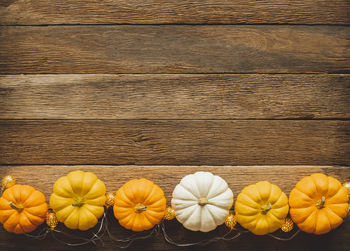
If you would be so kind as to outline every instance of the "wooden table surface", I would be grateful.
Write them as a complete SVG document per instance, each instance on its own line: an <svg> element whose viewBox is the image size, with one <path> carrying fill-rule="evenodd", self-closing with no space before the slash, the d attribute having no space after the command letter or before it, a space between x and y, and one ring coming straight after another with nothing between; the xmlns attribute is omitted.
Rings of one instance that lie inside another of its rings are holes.
<svg viewBox="0 0 350 251"><path fill-rule="evenodd" d="M315 172L322 172L338 178L341 182L350 181L350 4L347 0L269 0L265 1L247 0L152 0L148 1L138 0L0 0L0 175L13 174L19 183L32 185L43 191L48 198L55 180L72 170L79 169L93 171L105 182L109 191L115 191L129 179L140 177L151 179L162 187L169 202L174 187L184 175L200 170L210 171L223 177L237 196L243 187L261 180L267 180L278 185L288 194L300 178ZM166 243L160 236L134 243L129 250L345 250L350 247L350 220L337 229L323 236L300 234L290 242L280 242L265 236L247 235L232 242L220 242L203 247L177 248ZM71 248L57 242L50 238L40 241L7 233L0 227L0 250L117 250L116 246L105 237L103 244ZM180 229L176 236L187 240L202 238L206 235L185 231L177 222L172 222L171 229ZM114 231L120 236L127 232L115 222Z"/></svg>

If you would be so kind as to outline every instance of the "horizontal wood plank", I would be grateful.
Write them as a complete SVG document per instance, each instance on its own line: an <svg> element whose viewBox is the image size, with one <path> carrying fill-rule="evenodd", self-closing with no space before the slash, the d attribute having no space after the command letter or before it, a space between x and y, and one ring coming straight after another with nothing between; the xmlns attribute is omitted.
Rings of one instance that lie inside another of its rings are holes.
<svg viewBox="0 0 350 251"><path fill-rule="evenodd" d="M342 182L350 181L350 167L336 166L291 166L287 165L259 166L169 166L145 166L123 165L118 166L108 165L75 165L71 166L63 165L32 165L20 166L22 165L9 166L3 165L0 169L0 178L6 175L11 175L15 177L18 184L26 184L31 185L43 192L48 199L51 193L54 182L60 177L65 175L74 170L78 170L94 172L106 185L108 191L115 192L126 182L131 179L140 178L145 178L151 180L160 186L164 191L166 197L169 205L171 198L172 192L183 176L199 171L208 171L220 176L225 179L236 197L244 187L262 180L266 180L281 187L281 188L287 195L302 177L316 173L324 173L338 179ZM32 174L34 171L39 174L43 174L42 178Z"/></svg>
<svg viewBox="0 0 350 251"><path fill-rule="evenodd" d="M350 121L331 120L220 120L52 120L0 120L0 164L124 164L147 165L157 164L182 165L240 165L285 164L327 165L340 164L346 165L350 164L349 160L350 144L349 135Z"/></svg>
<svg viewBox="0 0 350 251"><path fill-rule="evenodd" d="M0 24L22 24L27 25L50 24L113 24L117 23L140 24L187 23L191 24L214 23L232 24L239 23L280 23L303 24L350 24L349 13L350 5L348 0L335 0L331 1L323 0L272 0L266 1L244 0L227 1L221 0L179 0L175 1L169 0L164 1L158 0L145 1L139 0L86 0L82 1L70 0L2 0L0 4Z"/></svg>
<svg viewBox="0 0 350 251"><path fill-rule="evenodd" d="M140 75L12 75L0 76L0 119L7 119L242 119L303 118L330 119L335 118L350 119L350 76L341 74L329 75L259 75L231 75L227 74L219 75L177 75L150 74Z"/></svg>
<svg viewBox="0 0 350 251"><path fill-rule="evenodd" d="M349 47L350 27L346 26L234 26L227 25L211 26L172 25L150 26L137 25L108 26L59 26L25 27L12 26L0 27L0 73L5 74L38 73L187 73L310 73L314 72L345 73L350 70L350 51Z"/></svg>
<svg viewBox="0 0 350 251"><path fill-rule="evenodd" d="M42 191L48 199L55 180L73 170L77 169L94 172L99 178L105 182L108 191L115 191L130 179L144 177L153 181L163 189L169 203L172 191L184 175L199 171L209 171L225 179L236 197L243 187L261 180L267 180L281 187L284 192L288 194L298 180L305 176L318 172L333 176L343 182L350 180L350 167L324 166L222 166L218 167L212 166L1 166L0 173L1 177L8 174L15 176L19 184L29 184ZM250 234L233 241L216 243L203 247L195 247L190 250L211 250L215 249L226 250L232 249L247 250L302 250L346 250L349 244L348 233L350 229L350 222L346 221L337 229L326 235L321 236L309 235L301 233L293 241L281 242L274 240L267 236L254 236ZM9 234L0 227L0 248L7 250L24 250L28 251L41 250L115 250L116 246L104 236L104 247L100 242L96 248L90 245L76 248L69 248L49 237L45 240L32 240L27 237ZM189 250L189 248L177 248L165 243L160 235L148 240L135 242L128 250ZM193 241L202 238L207 238L208 235L188 231L182 228L180 224L175 221L167 223L169 232L183 241ZM131 234L121 227L113 220L113 233L119 237ZM223 231L224 227L219 228ZM85 233L85 237L89 235Z"/></svg>

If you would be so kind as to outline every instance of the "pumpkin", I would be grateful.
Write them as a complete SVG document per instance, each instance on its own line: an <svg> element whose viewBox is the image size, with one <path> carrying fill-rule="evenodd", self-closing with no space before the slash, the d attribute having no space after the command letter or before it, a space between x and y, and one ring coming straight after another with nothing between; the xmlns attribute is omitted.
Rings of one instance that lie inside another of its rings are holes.
<svg viewBox="0 0 350 251"><path fill-rule="evenodd" d="M347 191L337 179L320 173L317 173L303 178L296 184L295 188L291 191L289 199L291 217L300 229L308 233L319 234L324 234L337 227L343 222L343 218L347 215L349 209L349 205L348 201L349 199Z"/></svg>
<svg viewBox="0 0 350 251"><path fill-rule="evenodd" d="M281 227L288 213L289 208L288 203L288 198L279 187L266 181L261 181L259 182L245 187L238 196L235 205L235 210L238 223L245 228L257 235L264 235L275 231Z"/></svg>
<svg viewBox="0 0 350 251"><path fill-rule="evenodd" d="M144 231L152 228L161 221L164 215L166 207L166 199L163 190L157 185L147 179L141 178L143 179L134 179L127 182L116 192L115 199L115 203L113 208L114 214L116 218L122 226L133 231Z"/></svg>
<svg viewBox="0 0 350 251"><path fill-rule="evenodd" d="M8 232L11 232L17 234L27 233L31 232L44 222L48 209L45 197L43 193L35 189L31 186L27 185L15 185L5 190L0 200L0 221Z"/></svg>
<svg viewBox="0 0 350 251"><path fill-rule="evenodd" d="M104 206L106 198L105 196L106 190L105 184L100 180L97 177L94 173L77 170L71 172L66 176L60 178L54 183L53 192L50 198L50 206L56 214L58 221L63 222L65 226L71 229L87 230L93 227L97 224L98 220L104 213Z"/></svg>
<svg viewBox="0 0 350 251"><path fill-rule="evenodd" d="M223 224L233 203L233 193L224 179L209 172L196 172L196 173L185 176L175 188L172 195L172 199L171 203L178 221L186 228L193 231L197 231L208 232L215 229L219 225Z"/></svg>

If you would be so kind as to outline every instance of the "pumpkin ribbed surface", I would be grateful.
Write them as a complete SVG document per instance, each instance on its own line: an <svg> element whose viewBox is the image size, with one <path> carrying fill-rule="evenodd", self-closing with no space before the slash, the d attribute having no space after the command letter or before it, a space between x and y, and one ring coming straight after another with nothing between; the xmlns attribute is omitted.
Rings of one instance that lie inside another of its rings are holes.
<svg viewBox="0 0 350 251"><path fill-rule="evenodd" d="M317 173L310 176L305 177L299 181L291 192L289 198L290 210L290 214L293 220L298 226L302 230L309 233L318 234L324 234L337 227L343 222L343 218L347 215L349 208L347 189L343 187L339 181L332 177L319 173Z"/></svg>
<svg viewBox="0 0 350 251"><path fill-rule="evenodd" d="M166 201L163 190L157 185L147 179L141 178L143 179L133 179L124 184L116 193L115 200L115 204L113 208L115 217L116 217L121 225L126 228L135 231L144 231L152 228L162 220L166 209Z"/></svg>
<svg viewBox="0 0 350 251"><path fill-rule="evenodd" d="M48 206L44 194L30 186L26 185L15 185L5 190L0 200L0 221L8 232L16 233L17 234L28 233L36 229L40 225L44 222L48 210Z"/></svg>
<svg viewBox="0 0 350 251"><path fill-rule="evenodd" d="M66 176L59 178L55 183L53 189L53 193L50 198L50 207L54 210L59 221L64 223L68 228L73 229L86 230L93 227L97 224L98 220L104 213L104 209L106 188L104 183L98 179L96 175L91 172L85 172L78 170L70 173Z"/></svg>
<svg viewBox="0 0 350 251"><path fill-rule="evenodd" d="M256 235L262 235L273 232L281 227L288 213L289 206L288 205L288 198L279 187L266 181L262 181L255 184L250 185L244 188L238 196L235 205L235 210L238 223Z"/></svg>
<svg viewBox="0 0 350 251"><path fill-rule="evenodd" d="M172 199L171 203L178 221L186 228L193 231L198 231L207 232L215 229L219 225L223 224L233 203L233 193L224 179L209 172L196 172L196 173L185 176L175 188L172 195Z"/></svg>

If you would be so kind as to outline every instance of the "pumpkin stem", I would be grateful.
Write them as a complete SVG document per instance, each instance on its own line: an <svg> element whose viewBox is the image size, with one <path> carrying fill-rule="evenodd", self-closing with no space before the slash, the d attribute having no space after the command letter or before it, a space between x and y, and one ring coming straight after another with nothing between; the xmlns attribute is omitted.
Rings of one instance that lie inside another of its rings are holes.
<svg viewBox="0 0 350 251"><path fill-rule="evenodd" d="M147 207L140 203L136 204L136 206L134 207L134 211L137 213L142 213L142 212L147 210Z"/></svg>
<svg viewBox="0 0 350 251"><path fill-rule="evenodd" d="M76 198L75 202L71 205L73 206L78 207L80 207L84 204L83 199L84 198L78 197L80 198Z"/></svg>
<svg viewBox="0 0 350 251"><path fill-rule="evenodd" d="M200 198L198 199L198 203L200 206L204 206L208 204L209 204L209 202L207 198L203 197L204 198Z"/></svg>
<svg viewBox="0 0 350 251"><path fill-rule="evenodd" d="M264 215L266 215L271 208L272 210L272 206L271 203L267 203L269 204L266 204L261 207L261 213Z"/></svg>
<svg viewBox="0 0 350 251"><path fill-rule="evenodd" d="M18 211L18 212L22 212L24 208L23 205L17 205L11 201L9 203L10 207Z"/></svg>
<svg viewBox="0 0 350 251"><path fill-rule="evenodd" d="M324 208L325 203L325 199L326 200L324 196L322 196L321 199L316 202L316 206L319 210L320 209Z"/></svg>

